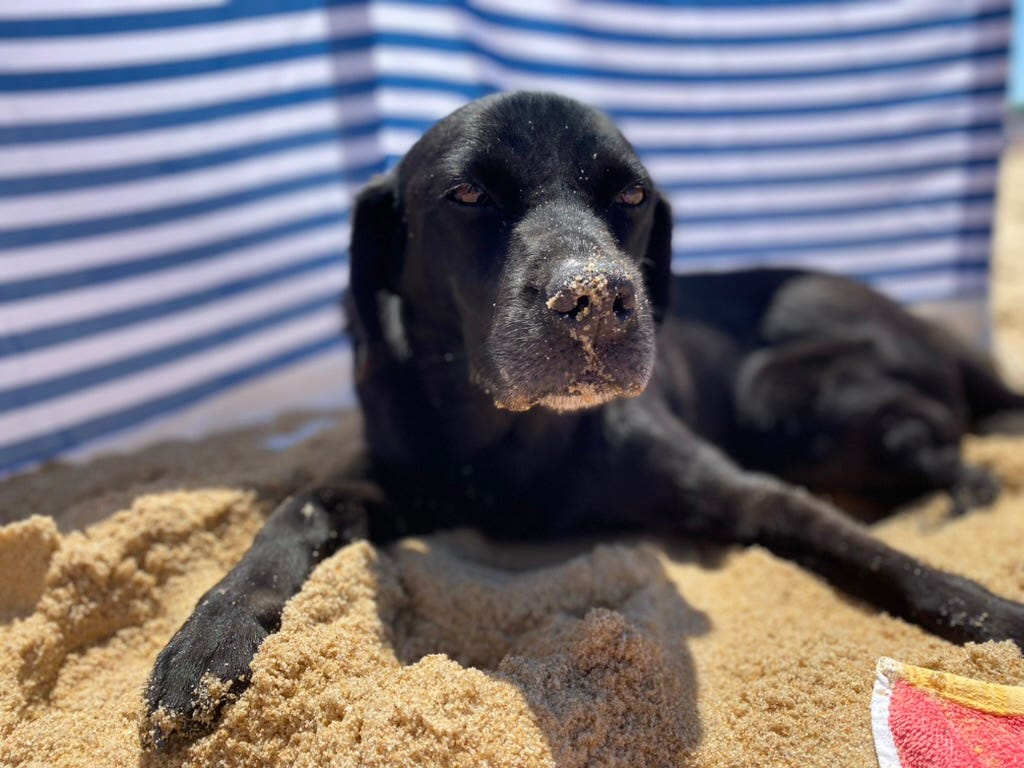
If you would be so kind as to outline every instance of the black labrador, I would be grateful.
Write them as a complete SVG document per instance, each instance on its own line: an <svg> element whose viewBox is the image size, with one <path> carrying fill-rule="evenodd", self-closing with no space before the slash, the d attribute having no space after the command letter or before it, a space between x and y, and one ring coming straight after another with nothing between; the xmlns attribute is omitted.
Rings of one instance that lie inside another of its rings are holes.
<svg viewBox="0 0 1024 768"><path fill-rule="evenodd" d="M347 481L294 496L279 506L240 563L208 593L158 657L147 687L146 739L163 746L212 725L224 701L245 687L252 658L264 638L278 627L282 608L319 561L359 537L383 544L401 535L466 524L495 537L540 537L632 529L762 545L817 572L842 590L954 642L1010 639L1024 648L1024 605L1003 599L968 580L929 567L873 539L866 529L802 487L889 503L935 489L985 496L985 476L962 467L957 443L968 428L996 411L1024 408L1024 398L1006 389L981 358L860 284L835 277L783 270L678 278L670 276L670 209L627 142L604 115L571 100L550 94L518 93L482 98L439 122L410 150L394 172L371 183L358 197L351 247L351 285L346 307L355 341L356 382L365 421L368 460Z"/></svg>

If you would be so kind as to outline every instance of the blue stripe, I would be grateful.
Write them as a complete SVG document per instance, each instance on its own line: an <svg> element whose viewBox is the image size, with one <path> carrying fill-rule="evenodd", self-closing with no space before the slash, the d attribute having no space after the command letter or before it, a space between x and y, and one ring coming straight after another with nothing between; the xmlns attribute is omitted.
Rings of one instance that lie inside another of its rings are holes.
<svg viewBox="0 0 1024 768"><path fill-rule="evenodd" d="M0 75L0 91L16 92L87 88L211 74L260 65L278 63L351 51L386 46L449 53L466 53L484 57L513 71L544 75L636 82L679 84L701 84L809 80L865 74L903 71L965 61L974 61L1005 57L1009 49L1008 41L978 47L962 53L852 66L776 70L757 68L742 72L692 73L667 73L662 70L624 71L613 66L566 64L511 56L487 49L485 45L474 40L393 33L376 33L355 38L327 40L318 42L200 59L158 64L87 70Z"/></svg>
<svg viewBox="0 0 1024 768"><path fill-rule="evenodd" d="M309 58L327 56L364 49L368 54L376 36L372 34L363 34L357 37L340 37L293 45L154 64L69 70L46 71L0 75L0 92L18 92L84 88L126 84L152 80L210 75L237 69ZM338 72L339 79L344 73Z"/></svg>
<svg viewBox="0 0 1024 768"><path fill-rule="evenodd" d="M336 87L318 87L172 112L78 122L29 124L13 127L0 127L0 144L33 143L78 139L195 124L289 106L332 100L343 96L366 95L384 88L396 88L455 96L467 101L495 92L495 88L483 85L469 85L428 78L404 77L382 77L377 79L340 84ZM610 108L605 111L616 121L632 119L659 120L712 120L835 114L967 99L979 96L1004 94L1005 88L998 85L885 99L853 100L822 105L720 109L685 109L663 110Z"/></svg>
<svg viewBox="0 0 1024 768"><path fill-rule="evenodd" d="M673 85L706 84L768 83L774 81L824 79L845 76L895 72L966 61L977 61L1006 58L1010 44L1003 42L988 48L980 48L965 53L896 62L835 69L774 71L768 70L753 70L749 72L702 74L665 73L657 70L639 72L625 71L606 68L527 61L485 51L478 46L471 46L473 52L499 63L510 70L532 74L581 79L589 78L634 83L669 84ZM442 46L419 46L445 50Z"/></svg>
<svg viewBox="0 0 1024 768"><path fill-rule="evenodd" d="M955 239L978 236L989 237L991 230L990 226L971 227L963 226L908 234L854 238L842 238L831 240L820 240L809 242L700 249L675 249L673 256L685 262L686 259L749 258L753 261L768 257L774 260L779 260L802 253L818 251L830 251L862 248L876 246L900 245L946 239Z"/></svg>
<svg viewBox="0 0 1024 768"><path fill-rule="evenodd" d="M52 433L0 447L0 467L12 469L48 459L66 450L176 411L243 383L313 357L333 351L341 352L350 345L348 339L337 334L332 334L275 356L210 379L199 384L109 415L86 420Z"/></svg>
<svg viewBox="0 0 1024 768"><path fill-rule="evenodd" d="M335 142L340 139L353 139L375 134L383 121L377 120L369 123L290 136L189 156L139 164L52 175L0 178L0 198L61 191L119 183L197 170L283 151ZM634 141L634 146L645 159L681 155L716 155L790 150L794 151L872 145L959 133L968 130L1003 132L1002 122L969 118L957 125L904 132L895 132L841 139L813 141L778 141L744 144L724 144L720 146L645 146ZM423 133L432 125L433 121L414 118L393 117L386 120L388 127Z"/></svg>
<svg viewBox="0 0 1024 768"><path fill-rule="evenodd" d="M198 308L295 277L332 266L345 265L347 257L346 252L340 248L336 251L285 267L223 284L187 295L71 322L47 326L20 333L0 337L0 359L77 340L105 332L120 329ZM2 410L2 391L0 391L0 410Z"/></svg>
<svg viewBox="0 0 1024 768"><path fill-rule="evenodd" d="M994 169L998 163L998 151L990 157L983 157L967 160L928 163L876 170L850 171L844 173L824 171L796 176L753 178L693 181L662 183L658 185L663 192L679 193L712 189L726 189L790 185L801 185L807 183L905 177L912 174L923 174L956 169Z"/></svg>
<svg viewBox="0 0 1024 768"><path fill-rule="evenodd" d="M333 307L340 313L340 288L328 293L271 313L202 336L166 346L153 348L143 353L24 386L0 390L0 413L26 407L74 393L84 389L106 383L227 344L287 322Z"/></svg>
<svg viewBox="0 0 1024 768"><path fill-rule="evenodd" d="M344 225L349 221L347 212L335 211L260 229L252 229L243 235L208 243L188 249L133 259L126 262L80 269L74 272L0 283L0 303L20 301L43 295L51 295L60 292L138 276L191 263L206 261L252 246L329 225Z"/></svg>
<svg viewBox="0 0 1024 768"><path fill-rule="evenodd" d="M362 182L381 164L376 161L368 168L331 170L219 196L161 208L100 218L0 232L0 249L32 246L64 240L81 238L170 222L270 198L328 185L336 186L343 181Z"/></svg>
<svg viewBox="0 0 1024 768"><path fill-rule="evenodd" d="M989 260L965 259L951 263L923 265L853 272L851 275L866 282L878 282L906 277L923 276L943 273L964 274L987 274L990 270Z"/></svg>
<svg viewBox="0 0 1024 768"><path fill-rule="evenodd" d="M991 267L987 259L967 258L958 258L947 262L892 268L869 270L843 270L842 274L866 282L878 283L888 279L897 279L903 277L923 276L948 273L959 274L987 274ZM757 260L756 264L761 266L770 265L777 267L788 265L798 267L807 266L806 262L780 256L768 259ZM695 272L689 269L686 263L688 257L675 255L672 262L673 270L683 275L703 274L700 270ZM751 267L751 262L744 262L742 268Z"/></svg>
<svg viewBox="0 0 1024 768"><path fill-rule="evenodd" d="M773 209L763 212L716 213L712 214L692 215L686 213L685 206L679 206L674 209L676 226L685 232L687 227L697 225L741 224L761 222L776 222L796 220L811 220L832 217L917 209L926 206L949 204L995 204L995 193L990 191L975 193L967 193L938 196L928 196L907 200L901 199L850 206L821 207L809 208L805 205L795 209Z"/></svg>
<svg viewBox="0 0 1024 768"><path fill-rule="evenodd" d="M768 153L779 151L800 151L880 145L892 142L907 141L961 133L970 131L972 135L1002 135L1004 127L1003 120L968 116L962 123L952 125L905 131L892 131L844 138L813 140L778 140L759 143L724 143L712 146L700 145L646 145L632 140L633 146L643 158L652 158L683 155L692 156ZM0 181L0 191L4 187Z"/></svg>
<svg viewBox="0 0 1024 768"><path fill-rule="evenodd" d="M375 120L369 123L282 137L256 143L239 145L226 149L132 165L48 175L13 177L0 180L0 198L15 196L53 192L127 182L193 171L279 152L375 135L380 130L380 120ZM424 126L424 121L415 121L418 128ZM373 172L380 171L379 163Z"/></svg>
<svg viewBox="0 0 1024 768"><path fill-rule="evenodd" d="M739 35L727 33L691 34L668 31L663 34L648 34L575 27L569 23L535 19L479 9L464 1L438 0L430 1L419 0L412 4L427 7L456 8L469 15L504 27L556 34L576 35L587 39L643 43L667 43L713 45L734 45L785 44L869 38L881 35L893 35L948 26L958 26L995 18L1007 18L1010 14L1010 2L1005 3L1005 8L962 14L953 9L944 10L942 16L913 22L890 22L862 28L822 32L775 34L765 36ZM274 15L285 16L299 12L346 5L365 4L367 0L291 0L286 4L269 0L245 0L214 8L135 15L126 14L102 17L0 21L0 38L34 38L94 35L127 32L147 31L195 26ZM709 0L662 0L659 5L706 7ZM743 0L717 0L713 5L750 5ZM383 6L395 4L384 2L376 4Z"/></svg>

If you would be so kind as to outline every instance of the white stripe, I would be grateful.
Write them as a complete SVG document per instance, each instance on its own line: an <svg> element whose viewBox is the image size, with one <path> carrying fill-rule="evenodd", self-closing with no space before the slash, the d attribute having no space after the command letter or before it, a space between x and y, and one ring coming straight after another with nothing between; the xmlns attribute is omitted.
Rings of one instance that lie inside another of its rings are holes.
<svg viewBox="0 0 1024 768"><path fill-rule="evenodd" d="M198 59L327 40L349 38L367 34L370 30L368 9L362 6L342 6L216 23L133 32L30 39L9 39L0 41L0 73L22 73L123 67Z"/></svg>
<svg viewBox="0 0 1024 768"><path fill-rule="evenodd" d="M991 241L989 237L972 236L963 238L947 236L928 241L850 249L829 249L788 254L783 247L775 254L759 254L751 256L697 258L685 256L677 257L673 262L673 270L686 273L727 271L755 264L792 265L845 273L880 271L893 268L950 266L964 260L978 260L986 258L990 254Z"/></svg>
<svg viewBox="0 0 1024 768"><path fill-rule="evenodd" d="M164 253L171 253L250 233L256 227L269 227L319 215L347 209L351 203L351 191L345 184L329 183L287 196L274 198L190 218L186 222L177 221L110 234L71 239L42 245L7 249L0 260L4 270L4 278L10 281L71 273L101 266L130 262Z"/></svg>
<svg viewBox="0 0 1024 768"><path fill-rule="evenodd" d="M904 177L833 182L819 182L776 186L767 191L763 186L737 187L721 190L701 190L680 193L671 198L672 209L684 228L688 217L734 214L762 214L792 210L813 211L825 208L905 202L932 196L947 196L992 191L999 173L994 169L955 168Z"/></svg>
<svg viewBox="0 0 1024 768"><path fill-rule="evenodd" d="M421 136L418 132L408 129L393 129L389 128L379 131L381 152L387 158L401 158Z"/></svg>
<svg viewBox="0 0 1024 768"><path fill-rule="evenodd" d="M318 299L333 288L340 291L345 282L345 268L339 263L240 296L228 297L212 304L146 322L134 324L122 329L0 359L0 379L6 386L19 386L73 373L83 368L105 364L220 331L269 313L309 300ZM270 329L263 329L258 335L269 333Z"/></svg>
<svg viewBox="0 0 1024 768"><path fill-rule="evenodd" d="M745 7L716 7L712 4L700 4L694 7L676 7L633 5L625 13L621 3L572 0L553 0L530 2L519 0L471 0L474 6L512 16L566 23L584 28L659 36L732 36L767 37L804 34L809 35L847 30L853 31L928 21L989 10L1009 8L1010 0L892 0L888 2L858 2L837 4L829 2L803 3L789 7L753 8Z"/></svg>
<svg viewBox="0 0 1024 768"><path fill-rule="evenodd" d="M166 113L251 98L287 93L302 89L328 86L372 76L372 62L368 51L329 56L318 56L285 62L278 62L217 73L114 85L3 94L2 102L8 125L51 123L119 118L155 113Z"/></svg>
<svg viewBox="0 0 1024 768"><path fill-rule="evenodd" d="M148 179L63 192L28 195L0 200L0 222L12 222L18 229L80 222L111 216L130 215L213 198L235 192L259 188L320 172L340 171L358 162L379 159L376 136L349 142L337 142L271 154L182 174L168 174Z"/></svg>
<svg viewBox="0 0 1024 768"><path fill-rule="evenodd" d="M198 124L93 138L0 147L0 178L77 172L171 160L297 135L339 128L339 121L344 125L356 125L369 122L380 114L371 95L360 96L287 106L238 116L207 121Z"/></svg>
<svg viewBox="0 0 1024 768"><path fill-rule="evenodd" d="M340 310L325 309L314 314L199 354L188 356L159 367L53 400L0 415L0 433L8 443L12 443L55 432L83 420L101 417L122 411L156 398L177 392L220 375L291 350L332 333L341 333L342 319Z"/></svg>
<svg viewBox="0 0 1024 768"><path fill-rule="evenodd" d="M959 162L977 158L995 157L1005 144L1002 132L987 131L983 134L966 132L896 141L879 144L844 148L842 152L816 149L781 151L768 153L750 152L720 156L716 154L693 156L652 158L648 164L652 176L664 184L732 179L743 180L777 176L787 177L810 173L816 174L887 170L929 161Z"/></svg>
<svg viewBox="0 0 1024 768"><path fill-rule="evenodd" d="M419 6L385 6L375 9L375 28L383 32L438 35L444 38L469 39L488 52L543 64L588 65L630 73L712 75L737 74L765 71L797 73L830 68L838 69L867 64L873 66L931 57L957 55L1008 44L1011 26L1003 19L946 28L913 30L880 38L771 45L682 45L678 43L625 43L610 41L595 41L568 34L545 34L482 22L460 11Z"/></svg>
<svg viewBox="0 0 1024 768"><path fill-rule="evenodd" d="M776 246L781 250L790 247L824 241L924 234L936 231L945 231L954 227L982 227L992 224L994 206L990 203L946 203L897 209L889 212L875 212L808 219L784 220L753 223L735 222L704 225L697 223L681 227L673 238L677 248L693 251L720 248L755 248Z"/></svg>
<svg viewBox="0 0 1024 768"><path fill-rule="evenodd" d="M648 120L628 118L618 121L618 126L639 151L651 146L699 147L727 147L738 144L763 142L832 140L837 141L865 138L880 134L893 134L965 126L970 122L997 121L1005 115L1005 98L1002 94L964 97L940 102L910 103L881 109L875 108L825 115L802 115L795 117L766 117L693 120L682 119Z"/></svg>
<svg viewBox="0 0 1024 768"><path fill-rule="evenodd" d="M330 224L316 229L238 250L210 260L68 291L0 304L0 326L11 336L41 328L75 323L94 317L188 296L238 280L257 277L269 271L283 268L343 247L348 243L348 226Z"/></svg>
<svg viewBox="0 0 1024 768"><path fill-rule="evenodd" d="M931 66L909 70L807 79L795 78L771 83L751 82L695 84L630 82L601 77L569 78L553 74L523 73L502 66L485 57L412 47L381 45L371 55L361 52L318 57L212 74L113 86L5 94L3 104L11 125L116 118L158 112L162 113L223 102L351 81L373 75L435 77L447 82L470 84L489 81L504 89L543 89L559 91L604 108L636 108L671 111L700 105L707 110L826 106L851 100L895 99L953 90L973 90L1005 81L1006 57Z"/></svg>
<svg viewBox="0 0 1024 768"><path fill-rule="evenodd" d="M375 91L378 105L382 114L392 117L400 116L435 121L440 119L466 103L466 99L446 91L437 91L414 89L406 89L389 86L380 86Z"/></svg>
<svg viewBox="0 0 1024 768"><path fill-rule="evenodd" d="M47 0L43 3L39 0L5 0L0 6L0 20L38 19L72 17L109 16L128 13L142 14L220 6L225 4L226 0L145 0L144 4L136 0Z"/></svg>

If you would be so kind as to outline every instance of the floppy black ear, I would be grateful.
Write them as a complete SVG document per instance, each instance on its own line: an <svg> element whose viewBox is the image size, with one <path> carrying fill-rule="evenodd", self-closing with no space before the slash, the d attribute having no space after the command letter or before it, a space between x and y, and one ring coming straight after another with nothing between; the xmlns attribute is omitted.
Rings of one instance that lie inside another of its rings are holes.
<svg viewBox="0 0 1024 768"><path fill-rule="evenodd" d="M383 298L394 292L400 268L405 237L402 216L399 209L393 174L374 178L357 196L354 212L350 249L350 281L345 303L349 326L355 340L357 378L361 378L373 361L383 352L386 343L382 315Z"/></svg>
<svg viewBox="0 0 1024 768"><path fill-rule="evenodd" d="M670 206L661 194L658 194L652 229L642 267L647 291L652 304L652 313L656 322L660 321L668 310L670 301L672 249L671 243L672 227L672 215Z"/></svg>

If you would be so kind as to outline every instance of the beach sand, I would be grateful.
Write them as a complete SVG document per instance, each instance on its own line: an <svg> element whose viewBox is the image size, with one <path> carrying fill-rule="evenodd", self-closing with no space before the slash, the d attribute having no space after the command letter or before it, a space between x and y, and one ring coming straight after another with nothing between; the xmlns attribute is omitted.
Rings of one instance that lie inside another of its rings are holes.
<svg viewBox="0 0 1024 768"><path fill-rule="evenodd" d="M0 523L0 563L0 766L455 766L875 766L868 707L876 657L881 656L1003 683L1024 684L1024 658L1010 642L956 647L847 598L797 567L758 549L720 548L676 540L617 539L532 546L497 545L466 530L406 541L386 550L355 544L323 562L285 611L280 632L267 639L253 664L252 686L228 707L213 733L170 755L151 755L140 749L141 692L155 656L204 592L241 556L277 498L329 475L358 428L354 415L338 414L334 426L283 452L263 447L267 436L301 428L306 417L290 416L273 425L191 444L169 444L80 466L57 465L0 484ZM996 505L953 520L947 497L934 496L874 527L879 537L931 563L969 576L1006 597L1024 599L1024 438L970 438L965 448L972 461L992 468L1005 487ZM1024 382L1024 203L1024 160L1015 154L1005 169L994 298L999 353L1012 377Z"/></svg>

